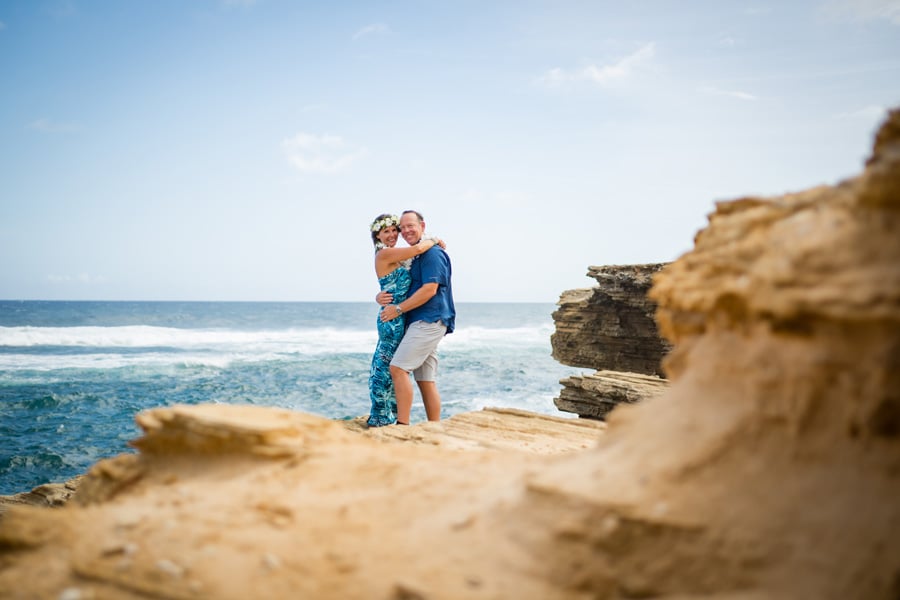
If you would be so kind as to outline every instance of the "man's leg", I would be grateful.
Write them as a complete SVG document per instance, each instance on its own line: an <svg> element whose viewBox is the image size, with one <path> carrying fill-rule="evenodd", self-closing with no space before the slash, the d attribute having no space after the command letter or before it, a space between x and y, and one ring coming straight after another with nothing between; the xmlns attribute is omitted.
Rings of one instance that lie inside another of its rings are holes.
<svg viewBox="0 0 900 600"><path fill-rule="evenodd" d="M438 359L435 348L424 361L421 366L414 370L414 374L421 393L427 417L429 421L439 421L441 410L441 398L436 384L436 380L438 365Z"/></svg>
<svg viewBox="0 0 900 600"><path fill-rule="evenodd" d="M410 416L413 399L413 388L408 372L394 365L390 365L390 371L393 382L397 404L397 422L403 424L409 424L410 420Z"/></svg>
<svg viewBox="0 0 900 600"><path fill-rule="evenodd" d="M418 386L421 393L428 421L439 421L441 412L441 398L435 381L418 381Z"/></svg>
<svg viewBox="0 0 900 600"><path fill-rule="evenodd" d="M446 332L446 327L440 323L429 323L417 321L410 324L389 365L397 402L397 421L408 424L413 400L413 386L408 374L413 371L422 393L428 420L440 420L440 399L435 382L437 366L436 348Z"/></svg>

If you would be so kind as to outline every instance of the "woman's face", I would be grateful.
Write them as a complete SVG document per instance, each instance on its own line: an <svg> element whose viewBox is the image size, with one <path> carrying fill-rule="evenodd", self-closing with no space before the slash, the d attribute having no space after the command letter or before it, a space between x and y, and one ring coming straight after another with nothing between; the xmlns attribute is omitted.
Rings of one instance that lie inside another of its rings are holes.
<svg viewBox="0 0 900 600"><path fill-rule="evenodd" d="M397 242L399 234L399 229L394 225L388 225L380 230L377 236L380 242L384 244L387 247L391 248L395 246Z"/></svg>

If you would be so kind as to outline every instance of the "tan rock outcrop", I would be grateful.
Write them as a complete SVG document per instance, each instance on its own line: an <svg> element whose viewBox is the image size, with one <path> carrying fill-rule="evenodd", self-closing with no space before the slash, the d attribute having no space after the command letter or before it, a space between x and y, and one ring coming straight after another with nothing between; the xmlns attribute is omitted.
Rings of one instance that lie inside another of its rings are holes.
<svg viewBox="0 0 900 600"><path fill-rule="evenodd" d="M525 522L535 548L556 544L546 575L599 597L897 598L900 593L900 335L900 112L895 111L879 135L875 153L860 178L770 200L751 198L719 203L708 227L697 236L695 248L656 276L650 297L657 302L660 330L675 347L664 363L672 386L664 396L633 406L622 406L609 416L607 433L599 449L529 479L531 494L519 507L518 522Z"/></svg>
<svg viewBox="0 0 900 600"><path fill-rule="evenodd" d="M491 409L459 415L438 423L366 429L363 419L339 422L291 411L248 406L202 405L153 409L137 416L144 435L133 444L141 451L99 462L85 475L73 500L60 510L14 506L0 522L0 598L389 598L495 596L518 590L555 597L553 586L508 569L494 578L478 564L488 564L496 547L484 527L487 514L520 496L523 473L597 445L604 423L542 415L507 409Z"/></svg>
<svg viewBox="0 0 900 600"><path fill-rule="evenodd" d="M38 486L29 491L7 496L0 496L0 517L10 506L19 505L25 505L45 507L58 507L63 505L70 499L77 489L82 476L78 476L69 481L61 483L49 483Z"/></svg>
<svg viewBox="0 0 900 600"><path fill-rule="evenodd" d="M13 506L0 522L0 596L15 598L557 598L897 599L900 589L900 252L900 111L880 133L875 154L860 178L771 200L747 199L719 204L693 250L658 274L652 291L662 332L676 347L665 363L671 386L662 396L614 410L594 447L549 454L505 443L492 446L447 433L448 423L360 432L324 419L272 409L221 406L162 409L141 416L140 453L102 462L89 471L73 502L57 510ZM489 440L491 416L477 424ZM547 440L538 424L533 440Z"/></svg>

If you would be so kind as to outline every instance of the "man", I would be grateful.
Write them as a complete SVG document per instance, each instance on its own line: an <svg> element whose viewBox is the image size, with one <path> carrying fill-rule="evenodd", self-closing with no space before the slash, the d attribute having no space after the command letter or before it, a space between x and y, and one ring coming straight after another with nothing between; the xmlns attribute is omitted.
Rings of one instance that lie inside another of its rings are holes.
<svg viewBox="0 0 900 600"><path fill-rule="evenodd" d="M441 399L435 381L438 361L436 351L438 345L445 335L453 332L455 325L455 312L451 284L451 263L448 255L438 244L423 253L415 257L410 267L411 283L408 296L402 303L388 305L393 300L388 292L379 293L376 300L385 307L380 315L383 321L393 320L405 312L407 329L390 363L390 371L395 390L397 405L397 423L409 425L414 390L408 373L413 373L420 391L428 420L440 421ZM401 235L410 246L417 244L423 236L425 225L422 215L416 211L409 210L402 213L399 223Z"/></svg>

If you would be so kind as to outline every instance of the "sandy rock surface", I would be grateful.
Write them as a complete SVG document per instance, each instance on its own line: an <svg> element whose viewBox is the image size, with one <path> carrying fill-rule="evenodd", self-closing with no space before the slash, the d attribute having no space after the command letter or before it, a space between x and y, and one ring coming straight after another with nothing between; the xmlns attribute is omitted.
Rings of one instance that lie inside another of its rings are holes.
<svg viewBox="0 0 900 600"><path fill-rule="evenodd" d="M521 587L515 572L487 582L478 565L494 552L483 525L484 514L513 501L523 493L517 479L557 457L595 447L606 425L595 421L546 416L515 410L491 409L456 416L442 422L368 429L363 418L342 423L291 411L248 406L202 405L155 409L136 418L146 434L133 444L141 451L98 463L82 480L75 498L62 509L14 508L0 524L0 546L5 548L0 576L0 596L19 597L172 598L330 597L339 598L491 596ZM468 565L470 574L448 571Z"/></svg>

